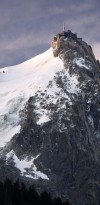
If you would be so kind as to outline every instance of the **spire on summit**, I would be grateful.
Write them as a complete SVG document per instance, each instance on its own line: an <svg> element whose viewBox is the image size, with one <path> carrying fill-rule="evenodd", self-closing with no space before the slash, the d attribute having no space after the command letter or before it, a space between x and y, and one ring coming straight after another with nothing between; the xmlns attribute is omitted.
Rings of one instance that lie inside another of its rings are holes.
<svg viewBox="0 0 100 205"><path fill-rule="evenodd" d="M65 24L63 24L63 30L65 33Z"/></svg>

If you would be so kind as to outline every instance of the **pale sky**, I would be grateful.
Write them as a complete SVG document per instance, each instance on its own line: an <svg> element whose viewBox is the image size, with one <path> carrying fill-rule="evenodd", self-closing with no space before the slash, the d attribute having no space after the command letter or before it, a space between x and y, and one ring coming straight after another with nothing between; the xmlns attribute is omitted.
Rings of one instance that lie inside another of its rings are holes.
<svg viewBox="0 0 100 205"><path fill-rule="evenodd" d="M3 67L18 64L39 54L43 52L49 48L52 37L62 30L63 22L66 26L66 30L68 29L73 32L77 33L78 37L82 37L84 41L85 41L92 46L96 59L100 59L100 21L99 23L100 17L100 0L83 0L85 1L77 0L0 0L0 68Z"/></svg>

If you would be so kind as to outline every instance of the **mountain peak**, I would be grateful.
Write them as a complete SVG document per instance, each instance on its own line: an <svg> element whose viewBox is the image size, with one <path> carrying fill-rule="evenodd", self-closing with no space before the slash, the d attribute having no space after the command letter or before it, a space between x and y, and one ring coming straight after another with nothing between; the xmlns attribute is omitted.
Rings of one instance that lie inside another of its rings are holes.
<svg viewBox="0 0 100 205"><path fill-rule="evenodd" d="M92 59L94 62L94 57L95 59L92 49L92 47L82 40L82 38L77 37L77 33L72 33L69 29L68 31L62 30L64 31L60 32L55 36L53 38L51 42L51 46L53 49L53 53L55 57L60 56L60 54L62 51L67 53L67 51L69 56L70 52L74 53L73 54L73 58L76 57L80 57L87 58L91 57L91 61ZM72 59L72 54L71 57Z"/></svg>
<svg viewBox="0 0 100 205"><path fill-rule="evenodd" d="M70 70L70 73L74 73L72 71L78 75L79 75L80 70L78 69L77 68L80 67L87 69L88 75L94 76L94 75L98 78L100 70L100 62L97 60L96 60L91 46L86 43L86 42L82 40L82 38L77 37L77 35L76 33L72 33L70 30L66 31L63 28L63 31L58 33L56 36L54 36L51 42L51 46L53 50L53 53L54 57L58 57L63 60L64 66L65 68ZM84 69L82 70L81 68L82 72L84 72ZM74 68L76 67L76 69Z"/></svg>
<svg viewBox="0 0 100 205"><path fill-rule="evenodd" d="M100 150L99 146L100 142L100 79L100 73L99 62L96 61L91 47L75 34L68 30L63 29L63 31L55 36L52 40L51 46L52 48L40 55L20 65L0 70L0 87L2 88L0 91L0 103L1 107L0 120L0 162L3 170L0 169L0 176L2 180L7 176L14 179L19 178L27 183L33 183L39 191L46 189L53 195L59 196L63 199L69 198L72 203L76 205L85 204L100 204L100 198L98 194L100 190L99 182L100 180L100 173L99 169L100 165Z"/></svg>

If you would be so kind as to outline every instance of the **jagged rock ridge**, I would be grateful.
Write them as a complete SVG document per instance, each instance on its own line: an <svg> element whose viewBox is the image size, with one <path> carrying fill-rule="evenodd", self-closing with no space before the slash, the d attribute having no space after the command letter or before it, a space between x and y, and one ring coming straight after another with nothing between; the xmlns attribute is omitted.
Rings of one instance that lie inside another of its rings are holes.
<svg viewBox="0 0 100 205"><path fill-rule="evenodd" d="M10 141L1 151L1 163L4 167L5 173L11 175L13 170L13 177L17 176L24 180L29 180L34 183L39 191L45 189L49 190L54 195L59 195L62 199L69 198L73 204L93 204L100 205L100 199L99 195L100 189L100 175L99 171L100 161L100 151L99 147L100 139L100 79L100 68L98 63L95 58L91 47L71 32L67 32L63 31L52 39L52 52L56 58L55 59L60 59L59 63L63 62L60 66L48 81L45 86L39 86L34 95L31 95L23 107L18 110L20 118L19 117L18 126L20 123L20 130ZM2 171L0 171L0 175L4 178ZM50 56L49 60L54 60Z"/></svg>

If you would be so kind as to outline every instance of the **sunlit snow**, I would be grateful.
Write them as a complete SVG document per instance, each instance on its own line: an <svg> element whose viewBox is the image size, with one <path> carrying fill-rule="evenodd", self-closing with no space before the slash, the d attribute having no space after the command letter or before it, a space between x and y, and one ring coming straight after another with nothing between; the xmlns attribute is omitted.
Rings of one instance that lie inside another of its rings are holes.
<svg viewBox="0 0 100 205"><path fill-rule="evenodd" d="M29 97L34 96L37 91L39 90L43 91L46 89L48 93L49 96L54 96L53 98L51 97L47 103L51 102L56 103L56 102L59 97L63 97L67 99L71 104L69 97L66 93L62 93L62 91L56 84L53 79L56 74L57 73L63 70L64 70L65 74L62 74L67 76L67 83L66 88L68 92L72 93L76 93L78 90L78 80L77 76L70 76L68 70L65 70L63 64L62 60L58 57L54 59L53 53L51 47L50 49L43 53L21 64L14 66L4 68L0 69L0 147L1 147L5 146L7 142L9 142L14 135L15 134L20 132L20 122L19 111L24 108L25 104L29 98ZM37 124L41 124L50 120L49 117L49 113L46 109L42 109L40 105L40 102L36 102L36 113L37 113L39 117L38 116ZM53 85L52 88L48 87L49 81L53 81Z"/></svg>
<svg viewBox="0 0 100 205"><path fill-rule="evenodd" d="M57 72L63 68L63 64L61 60L58 58L54 58L53 54L52 49L50 49L44 53L37 56L19 65L14 66L6 68L0 69L0 147L2 147L12 138L14 134L19 132L20 131L20 127L19 122L20 122L19 115L19 110L23 108L26 102L29 98L29 97L34 96L34 95L38 89L44 90L48 84L49 80L53 79L54 76L56 72ZM10 130L13 129L13 131Z"/></svg>

